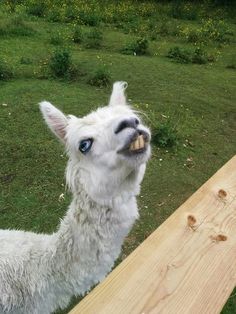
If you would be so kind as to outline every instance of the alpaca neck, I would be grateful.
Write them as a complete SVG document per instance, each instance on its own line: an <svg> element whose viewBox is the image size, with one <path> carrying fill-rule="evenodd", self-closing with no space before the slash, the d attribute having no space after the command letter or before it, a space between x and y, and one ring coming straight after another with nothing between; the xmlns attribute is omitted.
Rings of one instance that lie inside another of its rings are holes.
<svg viewBox="0 0 236 314"><path fill-rule="evenodd" d="M58 231L55 235L55 252L52 264L53 271L58 273L56 282L68 291L68 295L79 294L83 294L87 291L94 285L103 279L112 268L121 251L121 246L124 240L138 216L138 212L135 195L126 192L112 198L102 204L95 201L89 196L79 181L74 181L73 199L65 216L61 223ZM68 285L65 288L65 276L67 276Z"/></svg>
<svg viewBox="0 0 236 314"><path fill-rule="evenodd" d="M109 203L102 205L92 200L80 184L80 189L73 193L73 198L65 217L61 222L57 235L58 240L57 245L57 250L63 254L67 262L75 260L82 254L86 259L86 252L84 252L89 246L91 243L102 240L110 242L115 241L117 246L121 246L123 240L138 217L138 214L135 196L124 194L109 200ZM91 250L88 254L89 259L91 255ZM112 229L112 233L108 232Z"/></svg>

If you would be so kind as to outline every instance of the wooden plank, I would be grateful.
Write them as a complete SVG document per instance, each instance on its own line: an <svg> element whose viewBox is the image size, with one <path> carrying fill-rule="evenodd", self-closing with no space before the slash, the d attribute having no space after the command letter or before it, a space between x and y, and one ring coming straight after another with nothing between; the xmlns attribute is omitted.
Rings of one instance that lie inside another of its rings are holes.
<svg viewBox="0 0 236 314"><path fill-rule="evenodd" d="M204 313L211 314L219 313L236 284L236 155L181 206L154 232L101 283L70 312L70 314L156 314L164 313L169 314L187 313L196 314Z"/></svg>

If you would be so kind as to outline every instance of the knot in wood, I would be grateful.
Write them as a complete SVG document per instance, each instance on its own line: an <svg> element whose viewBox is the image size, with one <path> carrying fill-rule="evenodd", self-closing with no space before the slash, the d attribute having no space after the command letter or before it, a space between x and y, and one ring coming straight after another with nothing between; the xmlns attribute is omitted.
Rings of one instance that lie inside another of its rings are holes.
<svg viewBox="0 0 236 314"><path fill-rule="evenodd" d="M196 218L192 215L188 215L187 219L188 225L189 226L191 227L195 225L196 223Z"/></svg>
<svg viewBox="0 0 236 314"><path fill-rule="evenodd" d="M225 190L221 189L218 191L218 197L222 199L226 197L227 196L227 192Z"/></svg>
<svg viewBox="0 0 236 314"><path fill-rule="evenodd" d="M227 236L222 234L219 234L215 236L211 236L212 241L217 242L226 241L227 240Z"/></svg>
<svg viewBox="0 0 236 314"><path fill-rule="evenodd" d="M216 240L219 241L226 241L227 240L227 236L220 234L216 236Z"/></svg>

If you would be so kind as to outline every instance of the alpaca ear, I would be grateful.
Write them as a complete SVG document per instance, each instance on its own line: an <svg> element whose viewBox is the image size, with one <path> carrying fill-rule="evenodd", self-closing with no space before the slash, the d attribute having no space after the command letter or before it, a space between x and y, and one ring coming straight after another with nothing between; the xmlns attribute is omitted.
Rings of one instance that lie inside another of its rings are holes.
<svg viewBox="0 0 236 314"><path fill-rule="evenodd" d="M126 89L128 85L127 82L122 82L116 82L113 84L113 88L109 103L110 106L122 105L126 105L126 101L125 90Z"/></svg>
<svg viewBox="0 0 236 314"><path fill-rule="evenodd" d="M59 110L50 103L46 101L44 101L40 103L40 109L45 120L45 121L53 133L64 143L65 143L66 128L68 124L68 120L66 116Z"/></svg>

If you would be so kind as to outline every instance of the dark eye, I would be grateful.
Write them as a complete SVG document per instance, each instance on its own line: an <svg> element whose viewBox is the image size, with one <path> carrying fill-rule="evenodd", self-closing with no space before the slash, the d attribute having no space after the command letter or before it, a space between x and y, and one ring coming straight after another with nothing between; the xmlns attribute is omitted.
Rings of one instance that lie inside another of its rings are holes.
<svg viewBox="0 0 236 314"><path fill-rule="evenodd" d="M79 145L79 150L84 154L88 152L91 148L93 141L93 139L84 139L86 140L82 140Z"/></svg>

